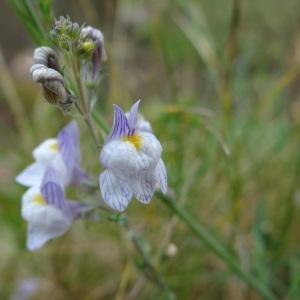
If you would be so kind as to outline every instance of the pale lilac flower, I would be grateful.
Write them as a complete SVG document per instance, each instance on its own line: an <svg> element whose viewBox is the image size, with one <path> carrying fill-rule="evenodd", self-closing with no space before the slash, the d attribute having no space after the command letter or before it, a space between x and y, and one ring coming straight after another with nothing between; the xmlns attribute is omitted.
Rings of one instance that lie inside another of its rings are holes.
<svg viewBox="0 0 300 300"><path fill-rule="evenodd" d="M89 43L91 42L93 47L92 54L92 62L91 60L92 66L92 79L95 80L98 72L99 72L101 65L102 61L106 60L106 55L104 45L104 39L103 35L101 31L90 26L86 27L82 28L80 35L81 42L84 49L86 45L86 47L89 48Z"/></svg>
<svg viewBox="0 0 300 300"><path fill-rule="evenodd" d="M65 199L64 192L64 188L62 184L62 175L56 170L49 166L44 175L43 180L40 186L34 186L28 189L24 194L22 198L22 217L28 222L27 239L27 248L30 250L36 250L40 248L49 240L62 235L69 229L74 219L80 216L80 214L87 210L89 206L78 202Z"/></svg>
<svg viewBox="0 0 300 300"><path fill-rule="evenodd" d="M111 131L103 148L100 154L100 159L105 169L100 176L100 185L102 196L105 202L114 209L120 211L124 211L134 195L142 203L149 203L156 189L159 188L163 193L167 193L167 176L165 166L161 158L162 148L160 143L151 131L151 126L146 126L147 131L141 130L141 124L138 120L138 108L140 101L137 101L132 107L127 117L119 106L114 105L114 121Z"/></svg>
<svg viewBox="0 0 300 300"><path fill-rule="evenodd" d="M79 132L77 124L74 120L61 130L56 138L50 138L41 143L38 147L33 150L34 163L30 165L15 178L17 182L25 186L36 186L40 185L46 170L50 166L58 171L62 176L62 181L63 185L74 184L78 184L87 177L83 170L81 169L80 164Z"/></svg>

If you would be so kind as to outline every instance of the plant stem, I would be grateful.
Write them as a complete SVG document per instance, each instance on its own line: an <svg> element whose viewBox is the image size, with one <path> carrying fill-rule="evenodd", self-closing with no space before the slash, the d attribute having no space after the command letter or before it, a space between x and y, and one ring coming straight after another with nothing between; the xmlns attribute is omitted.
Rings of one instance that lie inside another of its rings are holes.
<svg viewBox="0 0 300 300"><path fill-rule="evenodd" d="M108 134L110 130L110 128L106 121L101 114L96 111L93 111L92 114L92 116L95 122L105 133L106 134Z"/></svg>
<svg viewBox="0 0 300 300"><path fill-rule="evenodd" d="M98 151L101 147L98 143L97 138L94 131L92 126L91 125L90 119L88 118L84 111L80 108L79 104L75 101L75 106L79 113L83 118L91 134L93 140L97 148Z"/></svg>
<svg viewBox="0 0 300 300"><path fill-rule="evenodd" d="M198 239L205 243L216 255L224 261L227 265L235 274L239 275L242 280L258 292L264 299L271 300L275 300L276 298L266 286L260 282L253 276L249 273L242 270L239 263L235 257L213 236L200 224L196 221L194 219L186 210L181 207L179 207L175 201L169 197L161 193L157 193L157 195L163 203L175 213L186 225L195 235Z"/></svg>
<svg viewBox="0 0 300 300"><path fill-rule="evenodd" d="M78 93L79 93L82 105L82 110L79 106L75 101L75 105L77 109L84 118L84 120L91 134L93 140L96 146L97 150L101 149L101 146L99 145L97 136L92 122L91 113L89 106L89 103L84 90L80 74L80 71L77 62L73 60L72 62L72 66L76 83L78 88Z"/></svg>
<svg viewBox="0 0 300 300"><path fill-rule="evenodd" d="M167 299L174 299L174 295L173 293L160 275L155 268L148 254L145 250L143 245L139 237L129 224L128 220L126 215L120 215L120 216L109 218L109 220L113 221L121 225L125 230L128 234L131 240L133 245L143 261L143 263L145 270L145 276L155 284L156 284L158 288L162 291L166 293Z"/></svg>

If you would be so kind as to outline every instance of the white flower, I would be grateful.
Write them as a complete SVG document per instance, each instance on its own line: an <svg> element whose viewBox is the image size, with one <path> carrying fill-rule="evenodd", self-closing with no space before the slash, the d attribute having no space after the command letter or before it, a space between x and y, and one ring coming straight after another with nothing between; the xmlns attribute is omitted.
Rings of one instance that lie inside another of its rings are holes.
<svg viewBox="0 0 300 300"><path fill-rule="evenodd" d="M76 122L72 122L64 127L57 137L58 138L50 138L41 143L38 147L33 150L34 163L30 165L15 178L17 182L25 186L39 186L41 183L46 170L50 166L59 172L62 176L63 186L72 183L77 184L87 176L85 174L79 166L80 160L79 137L78 128Z"/></svg>
<svg viewBox="0 0 300 300"><path fill-rule="evenodd" d="M167 193L167 176L165 166L161 158L162 146L152 132L150 123L145 132L138 121L138 112L139 100L132 107L127 117L120 107L114 105L114 120L111 132L100 154L100 159L105 168L104 172L100 175L100 186L102 195L105 202L114 209L120 211L124 211L134 195L141 203L149 203L156 189L160 188L162 192Z"/></svg>
<svg viewBox="0 0 300 300"><path fill-rule="evenodd" d="M30 250L36 250L40 248L49 240L62 235L69 229L73 221L77 217L88 208L88 206L75 201L66 200L64 196L64 189L61 183L62 179L62 175L50 167L47 170L44 175L43 180L40 186L33 186L26 191L22 198L22 217L28 222L27 239L27 248Z"/></svg>

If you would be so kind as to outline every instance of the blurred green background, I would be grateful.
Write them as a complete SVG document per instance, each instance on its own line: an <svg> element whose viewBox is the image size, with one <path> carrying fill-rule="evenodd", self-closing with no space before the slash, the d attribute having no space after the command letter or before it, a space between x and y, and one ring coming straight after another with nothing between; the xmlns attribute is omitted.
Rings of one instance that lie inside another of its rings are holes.
<svg viewBox="0 0 300 300"><path fill-rule="evenodd" d="M251 272L280 299L300 299L300 29L300 2L296 0L243 0L188 0L102 0L54 1L55 17L68 14L72 20L100 28L105 35L108 60L102 71L103 77L97 109L106 113L110 123L112 118L111 103L117 103L126 109L138 98L142 99L141 112L151 123L164 148L163 157L167 167L171 194L239 257L243 269ZM0 15L0 231L0 299L166 299L152 283L144 279L142 267L128 237L117 225L106 222L78 221L67 235L48 243L42 250L31 253L25 249L26 225L20 215L20 198L25 189L15 183L14 178L25 166L32 162L31 150L46 137L54 136L68 120L58 110L44 101L39 86L31 81L29 70L34 44L7 0L2 1ZM145 245L157 268L179 299L262 299L241 281L208 248L193 237L185 226L174 217L156 198L147 207L133 200L127 212L133 226L145 240ZM95 177L101 170L97 155L91 149L91 142L83 123L81 127L83 164ZM14 298L27 282L37 288L30 298Z"/></svg>

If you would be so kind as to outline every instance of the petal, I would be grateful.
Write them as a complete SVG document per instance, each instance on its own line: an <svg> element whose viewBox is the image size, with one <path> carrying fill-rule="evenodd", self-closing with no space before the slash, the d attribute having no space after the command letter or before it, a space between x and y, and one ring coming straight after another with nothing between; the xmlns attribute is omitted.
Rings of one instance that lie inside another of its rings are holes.
<svg viewBox="0 0 300 300"><path fill-rule="evenodd" d="M138 117L138 111L139 105L141 100L137 100L132 106L128 115L128 122L130 129L131 130L130 135L133 135L135 131L137 125Z"/></svg>
<svg viewBox="0 0 300 300"><path fill-rule="evenodd" d="M43 162L48 162L50 161L57 155L58 151L58 140L55 138L49 138L51 139L47 139L38 146L33 150L33 156L35 159L35 160Z"/></svg>
<svg viewBox="0 0 300 300"><path fill-rule="evenodd" d="M152 198L154 194L156 185L156 179L154 175L153 171L151 171L145 174L141 174L139 180L136 181L134 185L134 194L138 201L142 202L140 203L148 204Z"/></svg>
<svg viewBox="0 0 300 300"><path fill-rule="evenodd" d="M120 180L111 170L106 170L100 174L100 188L102 196L105 202L113 209L121 212L125 210L129 203L132 197L132 193L129 183L124 180Z"/></svg>
<svg viewBox="0 0 300 300"><path fill-rule="evenodd" d="M62 153L59 153L48 163L47 168L49 168L49 167L53 169L59 174L59 178L60 182L63 186L66 186L70 184L73 175L70 171L65 163L61 154Z"/></svg>
<svg viewBox="0 0 300 300"><path fill-rule="evenodd" d="M103 47L102 43L98 42L95 43L96 47L92 54L92 76L93 80L95 80L97 76L98 71L99 72L102 60L103 51L102 48Z"/></svg>
<svg viewBox="0 0 300 300"><path fill-rule="evenodd" d="M153 132L152 129L150 122L147 121L143 116L139 115L138 117L137 126L137 130L140 131L144 131L152 133Z"/></svg>
<svg viewBox="0 0 300 300"><path fill-rule="evenodd" d="M31 213L31 209L32 205L38 205L37 202L34 201L36 196L37 196L41 195L40 190L38 186L34 186L30 188L23 194L22 199L22 217L26 220L28 221L30 219Z"/></svg>
<svg viewBox="0 0 300 300"><path fill-rule="evenodd" d="M38 186L41 182L46 169L47 165L41 162L35 162L26 168L16 177L16 181L20 184L28 187L36 185Z"/></svg>
<svg viewBox="0 0 300 300"><path fill-rule="evenodd" d="M156 181L159 187L164 194L168 193L167 192L168 187L167 180L167 174L166 170L165 165L162 159L160 159L155 169L155 173Z"/></svg>
<svg viewBox="0 0 300 300"><path fill-rule="evenodd" d="M123 111L118 105L114 105L114 119L112 128L110 133L108 137L106 142L108 142L118 138L122 136L128 135L130 133L130 129L127 118L126 117Z"/></svg>
<svg viewBox="0 0 300 300"><path fill-rule="evenodd" d="M48 204L60 210L68 216L70 215L69 210L65 200L64 193L63 185L62 181L61 174L54 169L50 167L46 170L40 189L43 197L47 203Z"/></svg>
<svg viewBox="0 0 300 300"><path fill-rule="evenodd" d="M138 133L141 139L141 146L138 152L139 156L143 160L145 168L144 171L148 170L152 168L154 169L158 162L161 156L162 148L161 144L158 140L152 133L143 131Z"/></svg>
<svg viewBox="0 0 300 300"><path fill-rule="evenodd" d="M30 250L36 250L40 248L49 240L62 235L70 228L71 224L71 220L65 216L62 212L51 206L47 205L43 207L37 205L32 208L30 220L28 221L27 240L27 248Z"/></svg>
<svg viewBox="0 0 300 300"><path fill-rule="evenodd" d="M52 206L41 202L35 201L36 196L40 196L40 189L37 187L32 187L26 191L22 198L22 217L29 223L28 227L27 246L29 250L35 250L39 248L45 244L48 240L61 235L65 233L69 228L71 224L71 218L67 217L64 213Z"/></svg>
<svg viewBox="0 0 300 300"><path fill-rule="evenodd" d="M141 158L134 145L128 142L116 140L108 143L102 148L100 155L100 159L103 165L107 168L113 170L116 175L122 179L132 178L137 178L139 172L143 169L147 168L149 164L146 157L146 159Z"/></svg>
<svg viewBox="0 0 300 300"><path fill-rule="evenodd" d="M59 132L58 137L59 150L68 169L72 172L75 166L76 162L79 162L80 158L79 137L79 133L77 124L74 120L66 126Z"/></svg>

